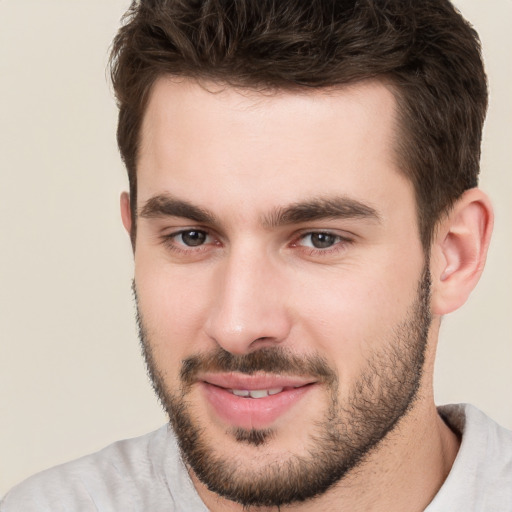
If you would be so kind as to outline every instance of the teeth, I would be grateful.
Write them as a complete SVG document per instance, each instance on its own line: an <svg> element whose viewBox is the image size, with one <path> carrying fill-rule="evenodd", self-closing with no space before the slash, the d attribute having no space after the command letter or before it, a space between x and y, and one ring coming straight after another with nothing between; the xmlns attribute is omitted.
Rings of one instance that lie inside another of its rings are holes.
<svg viewBox="0 0 512 512"><path fill-rule="evenodd" d="M250 397L253 398L257 399L258 398L262 398L268 396L268 391L266 390L251 390L249 393Z"/></svg>
<svg viewBox="0 0 512 512"><path fill-rule="evenodd" d="M263 398L270 395L274 395L279 393L283 391L283 388L272 388L274 389L262 390L238 390L234 389L230 391L237 396L255 398L253 399Z"/></svg>
<svg viewBox="0 0 512 512"><path fill-rule="evenodd" d="M244 397L250 396L249 395L249 391L247 390L232 390L232 393L237 396Z"/></svg>

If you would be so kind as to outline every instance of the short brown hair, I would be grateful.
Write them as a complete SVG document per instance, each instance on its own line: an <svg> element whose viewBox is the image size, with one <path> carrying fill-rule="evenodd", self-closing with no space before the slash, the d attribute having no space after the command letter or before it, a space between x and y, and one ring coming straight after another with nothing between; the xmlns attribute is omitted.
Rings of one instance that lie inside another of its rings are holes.
<svg viewBox="0 0 512 512"><path fill-rule="evenodd" d="M114 41L111 57L111 75L119 107L118 144L129 175L133 225L136 221L135 208L137 189L136 168L142 120L152 87L158 77L168 75L211 80L234 86L267 89L317 88L337 86L380 77L391 85L397 99L400 125L396 140L401 169L412 182L416 193L420 234L425 248L429 247L436 222L464 191L477 185L478 179L482 128L487 106L487 86L477 34L448 0L260 0L141 0L133 2Z"/></svg>

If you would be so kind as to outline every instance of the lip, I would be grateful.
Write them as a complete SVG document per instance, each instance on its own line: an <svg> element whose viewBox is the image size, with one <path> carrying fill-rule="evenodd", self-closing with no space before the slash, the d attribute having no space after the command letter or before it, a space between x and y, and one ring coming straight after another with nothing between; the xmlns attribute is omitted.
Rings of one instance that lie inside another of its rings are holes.
<svg viewBox="0 0 512 512"><path fill-rule="evenodd" d="M267 374L255 375L231 374L211 374L202 376L199 382L203 394L216 415L224 422L232 426L247 429L259 429L268 428L280 417L300 402L315 386L315 381L301 377L275 376ZM282 392L261 398L247 398L234 395L230 390L234 389L243 390L250 390L275 389L284 388Z"/></svg>

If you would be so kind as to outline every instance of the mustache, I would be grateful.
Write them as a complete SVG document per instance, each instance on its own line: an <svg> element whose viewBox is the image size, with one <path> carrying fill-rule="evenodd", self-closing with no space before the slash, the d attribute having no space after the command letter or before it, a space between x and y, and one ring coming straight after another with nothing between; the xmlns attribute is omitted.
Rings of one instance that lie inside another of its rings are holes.
<svg viewBox="0 0 512 512"><path fill-rule="evenodd" d="M228 373L235 372L250 375L259 372L306 377L312 377L321 382L330 383L337 381L337 372L329 366L325 359L317 355L305 356L299 356L282 347L268 347L246 354L239 355L233 354L219 347L214 352L190 356L182 361L180 376L182 383L186 386L193 384L201 373L219 373L224 372Z"/></svg>

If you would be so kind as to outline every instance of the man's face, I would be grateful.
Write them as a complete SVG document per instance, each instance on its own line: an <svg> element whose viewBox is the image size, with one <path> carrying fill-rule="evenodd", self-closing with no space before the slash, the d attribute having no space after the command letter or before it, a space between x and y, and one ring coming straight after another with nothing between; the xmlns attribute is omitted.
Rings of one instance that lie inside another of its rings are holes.
<svg viewBox="0 0 512 512"><path fill-rule="evenodd" d="M135 281L143 345L155 387L170 415L184 455L194 474L214 492L246 504L275 505L309 498L326 490L366 456L411 408L419 386L429 323L429 274L418 232L413 187L399 172L394 151L395 103L391 92L379 83L365 83L333 91L262 93L160 79L154 87L143 124L138 173L138 218L135 257Z"/></svg>

